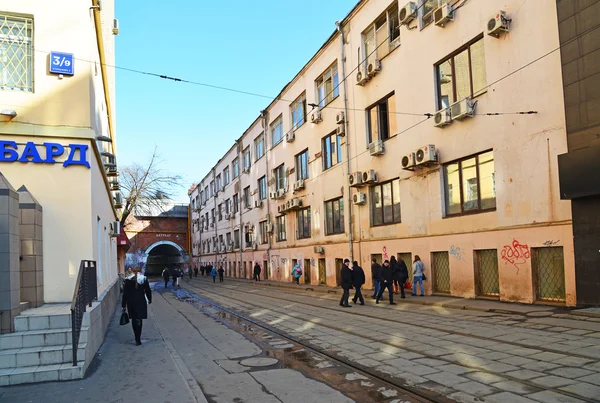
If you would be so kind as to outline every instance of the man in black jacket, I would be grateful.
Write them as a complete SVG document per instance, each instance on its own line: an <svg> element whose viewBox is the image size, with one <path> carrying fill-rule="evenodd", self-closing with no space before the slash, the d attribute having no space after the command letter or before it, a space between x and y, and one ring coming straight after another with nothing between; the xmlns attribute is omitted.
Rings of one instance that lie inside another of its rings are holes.
<svg viewBox="0 0 600 403"><path fill-rule="evenodd" d="M361 290L362 285L365 283L365 277L364 270L359 266L357 261L353 261L352 275L352 279L353 285L355 289L355 295L353 298L353 303L356 304L357 300L360 300L360 305L364 305L364 299Z"/></svg>
<svg viewBox="0 0 600 403"><path fill-rule="evenodd" d="M394 305L397 304L393 302L393 295L392 286L393 284L392 271L388 260L385 260L382 268L381 273L383 284L379 293L376 298L376 303L379 304L379 300L381 299L384 291L387 287L389 294L390 305Z"/></svg>
<svg viewBox="0 0 600 403"><path fill-rule="evenodd" d="M392 256L390 260L390 266L392 269L392 275L393 281L397 286L400 290L401 294L401 298L404 299L405 297L405 284L408 278L408 270L406 265L403 260L397 260L395 256Z"/></svg>
<svg viewBox="0 0 600 403"><path fill-rule="evenodd" d="M352 277L352 271L349 266L350 261L347 259L345 259L341 270L341 286L343 289L343 294L340 301L339 305L345 307L351 307L348 302L349 296L349 291L352 287L353 280Z"/></svg>
<svg viewBox="0 0 600 403"><path fill-rule="evenodd" d="M258 281L260 281L261 268L257 261L255 263L253 271L253 280Z"/></svg>
<svg viewBox="0 0 600 403"><path fill-rule="evenodd" d="M379 265L375 259L372 259L371 273L374 287L374 291L372 297L374 300L377 296L381 288L381 265Z"/></svg>

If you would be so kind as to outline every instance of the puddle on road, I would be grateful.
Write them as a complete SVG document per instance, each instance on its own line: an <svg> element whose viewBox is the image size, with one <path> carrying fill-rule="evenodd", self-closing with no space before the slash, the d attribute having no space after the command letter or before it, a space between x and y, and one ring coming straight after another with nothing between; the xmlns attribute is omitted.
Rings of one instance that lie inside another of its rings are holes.
<svg viewBox="0 0 600 403"><path fill-rule="evenodd" d="M248 368L249 371L264 370L278 368L292 369L300 372L309 378L325 383L358 402L422 402L426 399L418 399L391 385L366 374L359 374L356 369L342 364L292 341L230 313L214 306L205 299L186 289L170 290L176 294L176 299L191 305L208 316L243 335L263 350L263 357L275 358L279 361L272 366L257 368Z"/></svg>

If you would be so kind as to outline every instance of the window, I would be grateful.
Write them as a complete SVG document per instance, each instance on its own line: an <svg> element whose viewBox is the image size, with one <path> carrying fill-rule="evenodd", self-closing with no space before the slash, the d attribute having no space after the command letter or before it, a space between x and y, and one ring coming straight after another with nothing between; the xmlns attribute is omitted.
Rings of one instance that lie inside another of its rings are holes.
<svg viewBox="0 0 600 403"><path fill-rule="evenodd" d="M210 187L206 186L204 192L204 197L205 197L204 201L205 203L208 202L209 196L210 198L209 192L209 188Z"/></svg>
<svg viewBox="0 0 600 403"><path fill-rule="evenodd" d="M306 94L304 93L292 103L290 107L291 108L292 124L292 130L296 129L304 124L306 120Z"/></svg>
<svg viewBox="0 0 600 403"><path fill-rule="evenodd" d="M283 128L282 117L280 116L271 124L270 128L271 132L272 147L276 146L278 144L282 141L283 137Z"/></svg>
<svg viewBox="0 0 600 403"><path fill-rule="evenodd" d="M233 240L234 244L234 248L238 249L240 246L240 241L239 243L240 237L240 231L241 230L237 229L235 230L234 231L234 238Z"/></svg>
<svg viewBox="0 0 600 403"><path fill-rule="evenodd" d="M229 214L231 211L231 199L226 199L225 202L225 214Z"/></svg>
<svg viewBox="0 0 600 403"><path fill-rule="evenodd" d="M210 192L211 198L214 194L215 196L215 183L216 182L212 181L210 183Z"/></svg>
<svg viewBox="0 0 600 403"><path fill-rule="evenodd" d="M250 203L250 188L249 186L243 189L243 199L244 207L246 208L250 208L251 204Z"/></svg>
<svg viewBox="0 0 600 403"><path fill-rule="evenodd" d="M218 205L218 217L219 221L222 221L223 217L222 213L223 209L223 207L222 203Z"/></svg>
<svg viewBox="0 0 600 403"><path fill-rule="evenodd" d="M204 192L202 191L201 190L199 194L200 204L203 205L204 203Z"/></svg>
<svg viewBox="0 0 600 403"><path fill-rule="evenodd" d="M462 100L468 97L472 98L478 96L486 91L486 76L483 38L480 36L474 41L459 50L449 57L435 66L437 79L438 107L439 110L446 108L454 103Z"/></svg>
<svg viewBox="0 0 600 403"><path fill-rule="evenodd" d="M196 199L192 199L192 204L191 202L192 206L192 210L196 210Z"/></svg>
<svg viewBox="0 0 600 403"><path fill-rule="evenodd" d="M225 246L224 245L224 241L222 233L220 236L219 234L219 247Z"/></svg>
<svg viewBox="0 0 600 403"><path fill-rule="evenodd" d="M399 182L398 179L370 187L371 225L374 226L386 225L401 222Z"/></svg>
<svg viewBox="0 0 600 403"><path fill-rule="evenodd" d="M239 175L239 158L235 158L232 163L233 177L233 179L237 178Z"/></svg>
<svg viewBox="0 0 600 403"><path fill-rule="evenodd" d="M297 239L303 239L311 237L311 211L310 207L305 208L297 211Z"/></svg>
<svg viewBox="0 0 600 403"><path fill-rule="evenodd" d="M283 215L281 216L277 216L276 218L277 232L276 238L277 242L285 241L286 239L286 217L287 216Z"/></svg>
<svg viewBox="0 0 600 403"><path fill-rule="evenodd" d="M368 141L370 143L379 140L385 141L395 134L397 130L396 114L395 113L396 110L395 95L391 94L374 105L367 109Z"/></svg>
<svg viewBox="0 0 600 403"><path fill-rule="evenodd" d="M329 169L333 166L342 161L342 157L341 136L337 136L335 132L322 140L322 148L323 170Z"/></svg>
<svg viewBox="0 0 600 403"><path fill-rule="evenodd" d="M489 151L475 156L466 158L459 161L448 164L444 167L446 216L450 216L490 210L494 210L496 206L495 172L494 167L493 151Z"/></svg>
<svg viewBox="0 0 600 403"><path fill-rule="evenodd" d="M244 170L249 170L251 165L251 160L250 147L248 147L244 150L243 154Z"/></svg>
<svg viewBox="0 0 600 403"><path fill-rule="evenodd" d="M334 100L339 94L339 81L337 67L337 62L329 68L316 80L317 90L317 97L319 101L319 107L322 108Z"/></svg>
<svg viewBox="0 0 600 403"><path fill-rule="evenodd" d="M226 167L223 171L224 184L225 186L229 185L230 181L230 176L229 167Z"/></svg>
<svg viewBox="0 0 600 403"><path fill-rule="evenodd" d="M268 222L266 221L262 221L259 223L260 233L260 237L261 235L260 242L262 244L267 244L268 242Z"/></svg>
<svg viewBox="0 0 600 403"><path fill-rule="evenodd" d="M33 20L29 18L4 15L0 15L0 89L5 90L17 90L29 92L33 92Z"/></svg>
<svg viewBox="0 0 600 403"><path fill-rule="evenodd" d="M226 244L228 248L231 244L232 245L231 233L229 231L226 235Z"/></svg>
<svg viewBox="0 0 600 403"><path fill-rule="evenodd" d="M341 197L336 199L325 202L325 229L326 235L328 235L344 233L344 206L343 197Z"/></svg>
<svg viewBox="0 0 600 403"><path fill-rule="evenodd" d="M399 12L397 3L395 3L385 12L369 27L362 33L363 52L361 60L364 60L364 67L376 59L381 59L387 55L392 50L399 46L400 27L398 13Z"/></svg>
<svg viewBox="0 0 600 403"><path fill-rule="evenodd" d="M247 247L251 247L253 242L253 240L252 231L248 230L246 231L245 232L245 246Z"/></svg>
<svg viewBox="0 0 600 403"><path fill-rule="evenodd" d="M420 18L421 22L420 27L422 29L429 25L433 20L433 14L434 10L438 8L438 6L448 2L448 0L420 0L419 11Z"/></svg>
<svg viewBox="0 0 600 403"><path fill-rule="evenodd" d="M295 156L296 165L295 169L296 175L296 180L306 179L309 177L308 164L308 160L309 156L308 149L307 149L300 153Z"/></svg>
<svg viewBox="0 0 600 403"><path fill-rule="evenodd" d="M233 195L233 202L232 209L233 213L237 213L239 210L239 197L237 193Z"/></svg>
<svg viewBox="0 0 600 403"><path fill-rule="evenodd" d="M216 176L216 182L217 194L222 188L222 179L221 174L220 174Z"/></svg>
<svg viewBox="0 0 600 403"><path fill-rule="evenodd" d="M265 151L264 144L264 134L259 135L254 141L255 153L255 159L258 160L263 156Z"/></svg>
<svg viewBox="0 0 600 403"><path fill-rule="evenodd" d="M215 213L215 208L212 208L211 211L211 223L213 223L214 224L216 216Z"/></svg>
<svg viewBox="0 0 600 403"><path fill-rule="evenodd" d="M275 188L276 190L285 189L286 185L285 164L282 164L273 170L273 174L275 181Z"/></svg>
<svg viewBox="0 0 600 403"><path fill-rule="evenodd" d="M259 200L263 200L267 198L267 180L265 175L258 180L258 186Z"/></svg>

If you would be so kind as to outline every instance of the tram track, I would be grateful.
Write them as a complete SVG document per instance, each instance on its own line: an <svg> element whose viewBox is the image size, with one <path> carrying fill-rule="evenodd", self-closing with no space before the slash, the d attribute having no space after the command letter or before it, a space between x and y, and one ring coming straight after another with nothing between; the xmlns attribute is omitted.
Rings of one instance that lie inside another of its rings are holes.
<svg viewBox="0 0 600 403"><path fill-rule="evenodd" d="M418 395L423 392L423 388L398 384L397 378L387 374L383 374L347 359L339 357L320 347L316 347L271 326L256 320L213 301L209 298L232 300L246 307L250 305L258 309L266 309L261 304L251 302L243 298L237 298L230 295L214 295L214 291L209 284L198 286L191 282L186 282L189 286L210 296L204 295L202 299L213 305L223 309L239 318L259 326L328 357L365 373L403 390L407 389ZM363 338L372 342L386 344L392 347L401 349L428 357L427 353L402 344L397 345L356 332L343 327L336 327L331 324L295 316L284 309L272 304L268 306L272 312L284 315L320 326ZM310 306L339 314L339 308L308 303L279 296L265 295L260 292L249 293L245 291L238 290L236 286L224 285L226 289L231 292L274 300ZM500 341L470 334L470 333L450 332L431 326L426 326L420 323L418 327L446 333L448 335L455 335L506 344L512 347L536 349L532 346L512 342ZM539 388L539 386L531 382L504 374L499 374L505 378ZM355 316L364 317L371 319L381 319L367 314L348 310L342 312ZM482 370L481 368L446 360L438 356L433 356L432 358L452 364L466 365L476 370ZM384 320L412 327L416 325L396 319L386 318ZM582 397L562 390L557 392L576 398L581 399ZM564 354L564 350L554 350L550 348L544 348L544 351L551 351ZM449 350L449 354L459 354L462 352ZM568 353L571 355L589 359L590 357ZM582 399L585 401L593 402L593 400ZM302 296L296 293L291 292L296 296ZM444 397L445 401L451 401ZM546 390L553 390L551 387ZM467 352L462 354L472 354Z"/></svg>

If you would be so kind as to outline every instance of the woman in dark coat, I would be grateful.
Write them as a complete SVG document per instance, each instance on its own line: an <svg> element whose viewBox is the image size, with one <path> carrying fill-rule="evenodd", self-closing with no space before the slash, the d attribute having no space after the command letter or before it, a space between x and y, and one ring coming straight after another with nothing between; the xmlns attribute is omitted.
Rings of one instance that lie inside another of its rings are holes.
<svg viewBox="0 0 600 403"><path fill-rule="evenodd" d="M355 289L355 295L353 298L353 303L356 304L357 300L360 300L360 305L364 305L364 298L362 294L361 289L362 285L364 285L365 281L365 277L364 270L359 266L357 261L353 261L352 276L353 285Z"/></svg>
<svg viewBox="0 0 600 403"><path fill-rule="evenodd" d="M129 271L124 283L124 290L122 300L122 309L123 313L127 309L132 325L134 333L136 345L141 345L142 320L147 318L147 304L152 303L152 296L150 287L147 278L141 273L140 269L137 268Z"/></svg>
<svg viewBox="0 0 600 403"><path fill-rule="evenodd" d="M341 286L343 289L343 294L341 299L339 305L345 307L350 307L348 302L350 289L354 288L353 287L352 271L349 266L350 262L348 259L345 259L341 271Z"/></svg>
<svg viewBox="0 0 600 403"><path fill-rule="evenodd" d="M392 277L395 284L399 287L401 294L401 298L405 298L405 284L408 277L408 270L406 265L403 260L397 261L395 256L390 257L390 266L392 269Z"/></svg>

